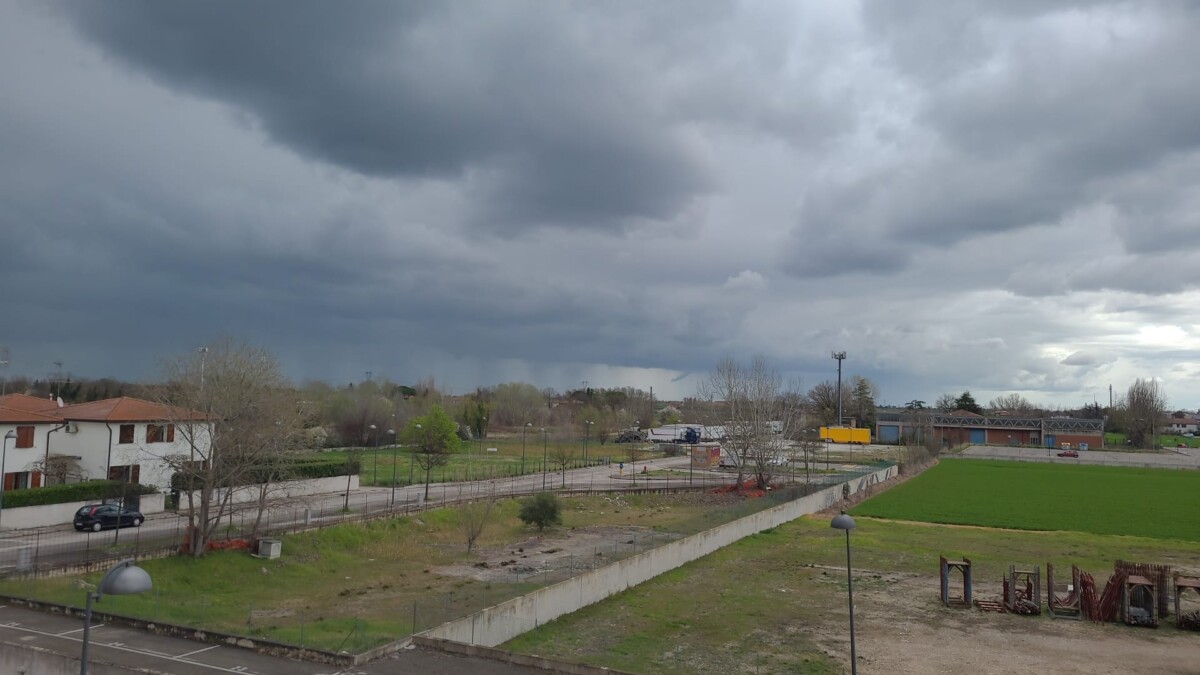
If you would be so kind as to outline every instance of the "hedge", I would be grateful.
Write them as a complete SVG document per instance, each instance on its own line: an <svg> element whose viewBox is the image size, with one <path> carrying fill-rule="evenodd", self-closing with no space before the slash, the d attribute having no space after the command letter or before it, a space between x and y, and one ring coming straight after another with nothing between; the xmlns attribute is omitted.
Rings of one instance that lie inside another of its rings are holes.
<svg viewBox="0 0 1200 675"><path fill-rule="evenodd" d="M4 508L11 508L107 499L124 499L127 494L152 494L158 492L154 487L111 480L95 480L81 483L63 484L37 488L19 489L5 492L3 502Z"/></svg>
<svg viewBox="0 0 1200 675"><path fill-rule="evenodd" d="M259 470L249 470L244 484L260 484L264 482L332 477L358 473L360 469L360 462L356 460L350 462L347 456L340 454L336 456L311 456L294 459L291 463L281 467L264 467ZM193 490L192 484L198 481L199 477L175 472L171 479L172 490Z"/></svg>

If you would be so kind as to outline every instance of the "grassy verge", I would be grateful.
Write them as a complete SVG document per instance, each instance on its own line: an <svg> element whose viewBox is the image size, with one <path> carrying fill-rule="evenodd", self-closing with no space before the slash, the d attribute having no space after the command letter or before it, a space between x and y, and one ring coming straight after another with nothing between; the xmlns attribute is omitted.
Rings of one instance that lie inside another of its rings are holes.
<svg viewBox="0 0 1200 675"><path fill-rule="evenodd" d="M749 538L624 593L534 630L504 645L508 649L636 672L779 672L812 673L842 672L845 650L837 637L844 634L846 592L844 583L845 539L825 518L805 518ZM928 604L936 604L938 555L972 558L979 596L999 596L999 580L1009 563L1079 565L1103 582L1115 559L1195 565L1200 555L1200 543L1070 532L1021 532L895 522L860 517L853 538L856 599L892 584L887 575L920 575L928 580Z"/></svg>

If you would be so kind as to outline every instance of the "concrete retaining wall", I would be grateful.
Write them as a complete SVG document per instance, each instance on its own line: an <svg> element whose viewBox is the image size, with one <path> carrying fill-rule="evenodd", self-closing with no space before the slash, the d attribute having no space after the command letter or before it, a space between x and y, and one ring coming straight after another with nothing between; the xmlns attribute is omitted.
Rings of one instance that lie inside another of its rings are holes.
<svg viewBox="0 0 1200 675"><path fill-rule="evenodd" d="M484 658L499 662L535 668L555 673L570 675L625 675L625 671L574 663L480 646L418 636L413 637L413 644L418 646L450 653L479 658Z"/></svg>
<svg viewBox="0 0 1200 675"><path fill-rule="evenodd" d="M346 475L314 479L307 479L279 482L270 488L268 499L272 500L285 499L292 499L320 494L343 493L347 490L347 480ZM237 504L257 501L259 497L259 485L247 485L233 489L232 503ZM215 490L214 503L219 503L229 488ZM359 489L359 476L353 475L350 480L350 490ZM181 508L187 504L188 493L183 493L180 498ZM192 497L199 503L199 492L192 492Z"/></svg>
<svg viewBox="0 0 1200 675"><path fill-rule="evenodd" d="M72 522L76 511L82 506L99 503L100 499L56 504L10 508L3 508L4 521L4 529L20 529L58 525ZM158 513L164 511L164 495L160 493L141 495L139 511L144 514Z"/></svg>
<svg viewBox="0 0 1200 675"><path fill-rule="evenodd" d="M19 645L0 643L0 673L16 675L79 675L81 662L77 656L68 656L30 645ZM88 672L92 675L127 675L135 672L144 675L147 671L140 668L126 667L108 663L89 657Z"/></svg>
<svg viewBox="0 0 1200 675"><path fill-rule="evenodd" d="M835 505L841 500L846 486L852 495L899 474L897 467L892 466L818 492L674 542L486 609L469 616L443 624L421 634L430 638L494 647L548 622L606 598L713 552L745 537Z"/></svg>

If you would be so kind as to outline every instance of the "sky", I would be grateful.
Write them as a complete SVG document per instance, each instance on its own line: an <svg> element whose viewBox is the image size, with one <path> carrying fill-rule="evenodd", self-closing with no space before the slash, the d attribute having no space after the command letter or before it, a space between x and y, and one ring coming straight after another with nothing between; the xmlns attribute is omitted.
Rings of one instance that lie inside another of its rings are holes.
<svg viewBox="0 0 1200 675"><path fill-rule="evenodd" d="M834 350L847 352L842 375L863 374L879 386L881 403L901 403L969 389L980 402L1013 391L1044 405L1072 407L1118 395L1138 377L1159 379L1172 408L1200 407L1200 40L1200 5L1188 2L703 2L458 2L115 2L0 0L0 346L8 348L7 376L71 375L152 381L162 362L225 335L271 349L294 380L360 381L367 373L405 383L430 377L452 394L513 380L554 388L652 386L660 398L689 397L720 359L763 357L801 390L837 377Z"/></svg>

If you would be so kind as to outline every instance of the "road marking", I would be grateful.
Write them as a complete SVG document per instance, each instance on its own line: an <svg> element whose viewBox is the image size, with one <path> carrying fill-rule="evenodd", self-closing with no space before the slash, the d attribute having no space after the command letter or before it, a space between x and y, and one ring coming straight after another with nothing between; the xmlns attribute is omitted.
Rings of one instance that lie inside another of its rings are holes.
<svg viewBox="0 0 1200 675"><path fill-rule="evenodd" d="M184 659L195 654L196 654L218 648L221 645L213 645L208 647L200 649L180 655L175 658Z"/></svg>
<svg viewBox="0 0 1200 675"><path fill-rule="evenodd" d="M112 644L97 644L93 646L109 648L130 653L145 655L195 666L214 671L233 673L250 673L246 666L236 666L232 668L228 668L191 660L185 660L179 657L171 656L149 650L126 647L119 643ZM81 639L34 629L21 627L14 622L6 624L0 624L0 627L5 627L38 635L82 643Z"/></svg>

